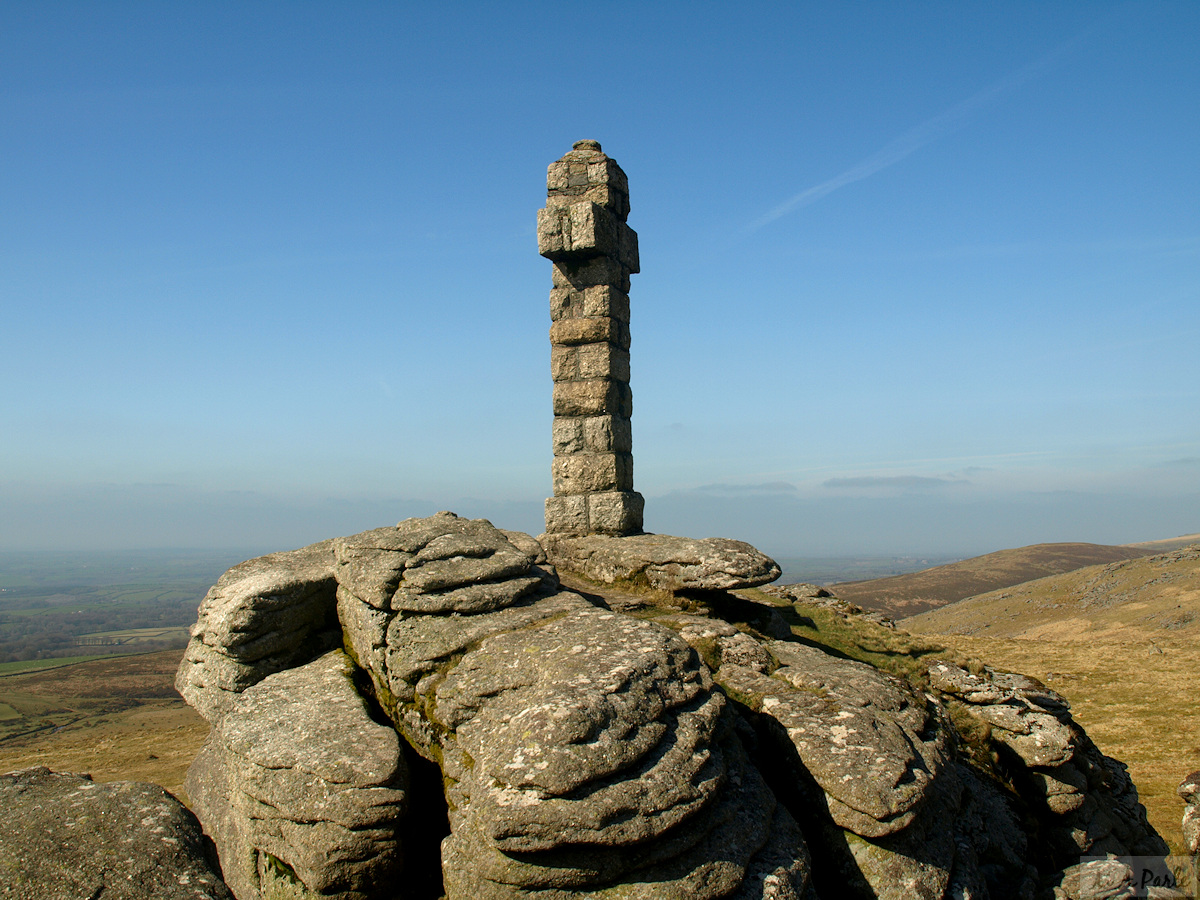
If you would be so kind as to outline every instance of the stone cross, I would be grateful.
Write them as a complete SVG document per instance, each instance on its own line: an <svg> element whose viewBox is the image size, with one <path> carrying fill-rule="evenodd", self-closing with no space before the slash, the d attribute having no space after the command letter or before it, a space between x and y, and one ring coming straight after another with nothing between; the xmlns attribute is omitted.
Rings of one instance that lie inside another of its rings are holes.
<svg viewBox="0 0 1200 900"><path fill-rule="evenodd" d="M563 157L549 166L547 207L538 211L538 245L540 254L554 262L550 303L552 324L550 330L553 389L553 496L545 502L546 533L630 535L642 533L644 501L634 490L631 445L632 396L629 385L629 276L639 271L637 235L626 223L629 207L627 178L617 163L602 152L598 141L581 140Z"/></svg>

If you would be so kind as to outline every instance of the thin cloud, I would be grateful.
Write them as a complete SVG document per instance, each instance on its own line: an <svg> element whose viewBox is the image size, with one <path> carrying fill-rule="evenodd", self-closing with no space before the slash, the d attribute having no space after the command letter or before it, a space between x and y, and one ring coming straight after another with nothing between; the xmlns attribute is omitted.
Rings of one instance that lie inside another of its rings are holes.
<svg viewBox="0 0 1200 900"><path fill-rule="evenodd" d="M745 493L749 492L762 493L793 493L798 490L796 486L787 482L778 481L758 484L735 484L719 483L704 485L694 488L695 491L721 493Z"/></svg>
<svg viewBox="0 0 1200 900"><path fill-rule="evenodd" d="M968 483L964 480L919 476L860 476L828 479L822 483L823 487L838 489L888 488L917 489L928 489Z"/></svg>
<svg viewBox="0 0 1200 900"><path fill-rule="evenodd" d="M756 231L795 210L812 204L845 186L867 178L897 163L928 144L954 131L978 110L1043 74L1083 38L1082 34L1061 45L1042 57L1028 64L900 135L875 153L835 177L802 191L776 207L750 225L748 231Z"/></svg>

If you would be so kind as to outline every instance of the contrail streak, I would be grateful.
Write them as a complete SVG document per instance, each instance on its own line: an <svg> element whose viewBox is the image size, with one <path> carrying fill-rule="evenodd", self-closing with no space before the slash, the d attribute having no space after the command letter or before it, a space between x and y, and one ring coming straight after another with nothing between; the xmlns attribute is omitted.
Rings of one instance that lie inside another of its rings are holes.
<svg viewBox="0 0 1200 900"><path fill-rule="evenodd" d="M1082 34L1056 48L1044 56L1026 65L895 138L878 151L835 177L802 191L776 207L748 226L748 231L756 231L794 210L810 205L844 186L864 179L900 161L926 145L958 128L976 111L1039 76L1083 38Z"/></svg>

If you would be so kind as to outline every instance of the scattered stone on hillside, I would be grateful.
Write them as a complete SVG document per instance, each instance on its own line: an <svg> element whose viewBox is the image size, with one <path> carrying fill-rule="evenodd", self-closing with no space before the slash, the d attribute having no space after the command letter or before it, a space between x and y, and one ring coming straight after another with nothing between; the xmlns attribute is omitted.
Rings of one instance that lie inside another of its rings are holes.
<svg viewBox="0 0 1200 900"><path fill-rule="evenodd" d="M1187 776L1177 789L1186 806L1182 822L1183 835L1185 846L1191 854L1200 854L1200 771L1196 771Z"/></svg>
<svg viewBox="0 0 1200 900"><path fill-rule="evenodd" d="M763 592L791 603L828 609L844 618L856 617L890 629L895 629L896 625L895 620L880 612L867 610L856 604L840 599L825 588L814 584L804 583L781 585L769 585L762 588Z"/></svg>
<svg viewBox="0 0 1200 900"><path fill-rule="evenodd" d="M779 577L780 570L776 562L746 543L722 538L694 539L652 534L619 536L603 535L574 536L547 534L540 538L549 559L559 569L575 573L600 584L638 586L674 593L691 590L727 591L765 584Z"/></svg>
<svg viewBox="0 0 1200 900"><path fill-rule="evenodd" d="M373 720L354 683L353 669L345 655L336 650L304 666L275 674L242 692L213 729L206 744L188 772L186 787L197 814L217 846L226 881L240 900L267 900L282 890L285 897L357 900L392 897L403 856L395 834L405 811L408 774L396 730Z"/></svg>
<svg viewBox="0 0 1200 900"><path fill-rule="evenodd" d="M1115 857L1091 860L1068 867L1053 890L1055 900L1112 900L1135 897L1134 871L1125 863Z"/></svg>
<svg viewBox="0 0 1200 900"><path fill-rule="evenodd" d="M825 587L811 583L790 583L792 584L776 585L772 586L771 592L777 596L784 597L793 601L811 601L821 599L836 599L832 593Z"/></svg>
<svg viewBox="0 0 1200 900"><path fill-rule="evenodd" d="M14 900L94 898L122 900L233 900L206 848L198 821L183 805L157 785L131 782L92 783L90 776L54 772L42 766L0 776L0 897Z"/></svg>
<svg viewBox="0 0 1200 900"><path fill-rule="evenodd" d="M991 748L999 753L1016 786L1041 819L1045 841L1044 851L1057 869L1083 854L1163 856L1169 851L1166 844L1150 825L1124 764L1103 755L1074 720L1064 699L1031 678L987 669L976 674L940 660L929 667L930 686L960 704L965 712L984 725Z"/></svg>
<svg viewBox="0 0 1200 900"><path fill-rule="evenodd" d="M306 663L340 644L336 615L333 541L324 541L295 551L275 553L243 562L227 571L203 599L175 685L190 705L211 722L219 721L239 693L274 673Z"/></svg>

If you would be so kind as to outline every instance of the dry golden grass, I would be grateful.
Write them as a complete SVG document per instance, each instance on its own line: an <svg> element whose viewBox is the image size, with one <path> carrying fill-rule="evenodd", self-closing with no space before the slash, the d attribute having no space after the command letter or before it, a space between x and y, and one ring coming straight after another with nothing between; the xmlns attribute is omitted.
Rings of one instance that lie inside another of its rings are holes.
<svg viewBox="0 0 1200 900"><path fill-rule="evenodd" d="M55 669L0 678L0 710L9 710L0 722L0 773L43 764L56 771L87 772L97 781L133 780L157 783L182 798L185 773L207 735L209 725L174 693L173 676L183 651L163 652L97 660Z"/></svg>
<svg viewBox="0 0 1200 900"><path fill-rule="evenodd" d="M181 701L177 703L156 702L94 720L83 720L54 733L44 733L0 742L0 773L42 765L60 772L90 773L95 781L141 781L159 784L186 802L183 784L187 769L199 751L209 731L209 724Z"/></svg>

